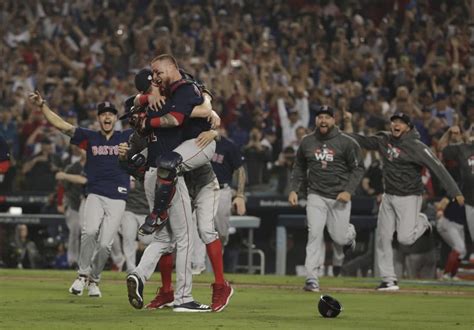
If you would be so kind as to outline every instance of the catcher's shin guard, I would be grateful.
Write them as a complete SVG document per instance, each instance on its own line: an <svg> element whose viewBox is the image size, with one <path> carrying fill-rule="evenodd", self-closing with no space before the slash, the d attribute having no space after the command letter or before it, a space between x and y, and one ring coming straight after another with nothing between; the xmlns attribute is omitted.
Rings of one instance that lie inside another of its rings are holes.
<svg viewBox="0 0 474 330"><path fill-rule="evenodd" d="M178 173L178 169L183 160L181 155L175 152L170 152L160 157L157 162L158 168L158 187L155 193L154 212L159 215L168 209L171 201L174 196L177 177Z"/></svg>

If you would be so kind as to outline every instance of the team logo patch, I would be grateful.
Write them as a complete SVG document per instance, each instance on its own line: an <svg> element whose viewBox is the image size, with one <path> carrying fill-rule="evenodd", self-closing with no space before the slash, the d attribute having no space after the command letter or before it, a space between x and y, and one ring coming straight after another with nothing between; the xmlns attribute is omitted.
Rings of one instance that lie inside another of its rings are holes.
<svg viewBox="0 0 474 330"><path fill-rule="evenodd" d="M119 193L126 194L128 190L126 189L128 188L122 187L118 187L117 189Z"/></svg>
<svg viewBox="0 0 474 330"><path fill-rule="evenodd" d="M224 155L219 154L215 153L212 158L211 161L216 163L221 164L224 162Z"/></svg>
<svg viewBox="0 0 474 330"><path fill-rule="evenodd" d="M401 151L399 148L395 147L390 144L388 144L387 155L388 153L388 158L391 162L392 161L400 156Z"/></svg>
<svg viewBox="0 0 474 330"><path fill-rule="evenodd" d="M322 148L317 148L314 153L315 157L316 160L321 162L321 168L327 168L328 162L333 162L334 160L335 152L334 150L329 148L325 145L323 145Z"/></svg>

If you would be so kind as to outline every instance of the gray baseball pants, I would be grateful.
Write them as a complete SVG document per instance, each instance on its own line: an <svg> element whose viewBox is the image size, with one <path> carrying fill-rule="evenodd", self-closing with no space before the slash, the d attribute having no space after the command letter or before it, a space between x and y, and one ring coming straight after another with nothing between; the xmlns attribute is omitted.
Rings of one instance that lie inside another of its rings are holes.
<svg viewBox="0 0 474 330"><path fill-rule="evenodd" d="M229 185L219 190L220 194L217 212L215 219L215 226L221 240L223 246L227 244L229 237L230 219L232 208L232 191Z"/></svg>
<svg viewBox="0 0 474 330"><path fill-rule="evenodd" d="M193 229L193 248L192 263L199 265L205 265L205 257L207 253L205 246L206 245L220 238L215 226L217 213L220 200L220 194L219 185L217 179L215 179L200 189L193 203L195 210L195 217L196 224Z"/></svg>
<svg viewBox="0 0 474 330"><path fill-rule="evenodd" d="M460 254L459 258L463 259L467 252L465 242L465 235L464 226L460 224L450 220L444 217L438 219L436 225L438 232L442 238L452 249L456 251Z"/></svg>
<svg viewBox="0 0 474 330"><path fill-rule="evenodd" d="M126 202L123 200L112 199L102 196L94 194L89 194L84 205L83 224L81 235L81 243L78 275L88 275L90 279L96 282L100 282L100 275L108 259L113 241L118 230Z"/></svg>
<svg viewBox="0 0 474 330"><path fill-rule="evenodd" d="M318 282L318 269L321 265L321 260L324 260L324 255L325 251L321 248L324 238L324 228L327 224L328 231L334 243L343 246L352 243L356 237L355 227L350 222L351 202L344 203L315 194L309 194L306 210L307 214L308 230L308 241L306 247L306 253L305 266L307 274L307 280Z"/></svg>
<svg viewBox="0 0 474 330"><path fill-rule="evenodd" d="M67 256L68 264L71 265L78 262L79 258L80 249L81 231L81 223L80 214L79 210L75 210L70 207L68 207L65 212L65 221L69 231L68 241L67 248Z"/></svg>
<svg viewBox="0 0 474 330"><path fill-rule="evenodd" d="M397 279L394 268L392 243L394 231L397 231L397 238L399 243L405 245L411 245L431 226L425 217L420 215L422 200L422 196L418 195L400 196L391 195L385 193L382 197L382 201L379 209L376 232L375 250L377 264L379 268L381 277L384 282L396 281Z"/></svg>
<svg viewBox="0 0 474 330"><path fill-rule="evenodd" d="M192 244L192 213L189 193L185 184L183 177L178 176L176 187L176 191L170 206L169 213L170 220L169 225L171 232L164 230L154 234L153 241L146 249L138 266L133 272L137 274L144 282L150 278L162 254L171 253L176 245L176 275L175 298L174 303L179 305L188 302L193 301L192 292L191 252ZM180 171L189 171L199 167L210 161L215 151L215 140L203 149L196 148L195 138L184 142L174 150L182 156L183 161L180 167ZM144 184L145 192L151 211L153 208L155 191L157 180L157 172L156 168L150 168L145 174L145 180Z"/></svg>

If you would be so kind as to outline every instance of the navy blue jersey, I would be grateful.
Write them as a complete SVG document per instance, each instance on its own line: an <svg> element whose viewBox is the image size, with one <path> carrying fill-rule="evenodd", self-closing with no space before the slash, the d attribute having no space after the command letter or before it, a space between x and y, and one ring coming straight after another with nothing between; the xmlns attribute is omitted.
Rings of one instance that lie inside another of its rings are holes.
<svg viewBox="0 0 474 330"><path fill-rule="evenodd" d="M192 111L195 106L203 103L203 98L201 93L195 84L186 83L179 86L166 101L161 110L157 112L149 112L150 118L159 117L169 113L174 112L181 114L184 118L183 122L187 122ZM183 125L171 128L154 128L149 140L148 155L148 165L156 168L156 158L162 154L173 150L185 140L184 135L185 130Z"/></svg>
<svg viewBox="0 0 474 330"><path fill-rule="evenodd" d="M209 131L211 129L211 125L206 118L188 118L190 119L185 122L184 129L184 140L187 140L195 138L199 136L199 134L205 131Z"/></svg>
<svg viewBox="0 0 474 330"><path fill-rule="evenodd" d="M232 180L233 172L240 167L241 167L244 161L244 158L236 144L227 138L223 137L216 141L216 150L211 162L214 171L220 184L231 184Z"/></svg>
<svg viewBox="0 0 474 330"><path fill-rule="evenodd" d="M130 182L129 176L124 170L120 168L118 158L118 145L123 142L127 142L132 131L133 130L115 131L109 140L100 132L82 128L76 128L74 136L71 139L71 143L79 146L87 151L87 160L84 168L88 181L86 185L86 194L92 193L113 199L127 199Z"/></svg>
<svg viewBox="0 0 474 330"><path fill-rule="evenodd" d="M466 225L466 217L465 208L464 206L460 206L457 202L453 201L446 207L446 208L444 212L445 217L450 220L457 223L462 225Z"/></svg>

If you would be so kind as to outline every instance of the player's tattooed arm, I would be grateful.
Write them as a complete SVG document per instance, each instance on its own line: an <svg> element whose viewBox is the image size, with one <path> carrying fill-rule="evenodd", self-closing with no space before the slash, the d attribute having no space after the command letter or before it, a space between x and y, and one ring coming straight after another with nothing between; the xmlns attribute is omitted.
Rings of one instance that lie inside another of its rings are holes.
<svg viewBox="0 0 474 330"><path fill-rule="evenodd" d="M243 166L240 166L234 173L234 174L237 178L237 191L232 203L233 207L238 215L244 215L246 212L246 208L245 201L246 203L244 192L246 179L246 175L245 170Z"/></svg>
<svg viewBox="0 0 474 330"><path fill-rule="evenodd" d="M245 170L243 166L242 166L238 168L234 173L237 184L236 197L240 197L244 198L246 178L246 174Z"/></svg>
<svg viewBox="0 0 474 330"><path fill-rule="evenodd" d="M165 128L169 128L179 126L180 124L178 120L172 113L169 113L159 117L160 121L159 127ZM154 127L153 123L152 125L152 127ZM153 122L153 118L152 121Z"/></svg>
<svg viewBox="0 0 474 330"><path fill-rule="evenodd" d="M171 112L162 116L149 118L148 116L142 118L140 122L138 123L137 128L138 132L142 135L146 135L150 134L152 128L169 128L176 127L181 125L184 119L184 115L180 113L176 112Z"/></svg>
<svg viewBox="0 0 474 330"><path fill-rule="evenodd" d="M74 135L76 127L70 124L63 119L53 111L49 107L38 91L34 91L36 92L29 94L29 99L36 105L40 108L47 121L56 128L65 134L71 137Z"/></svg>

